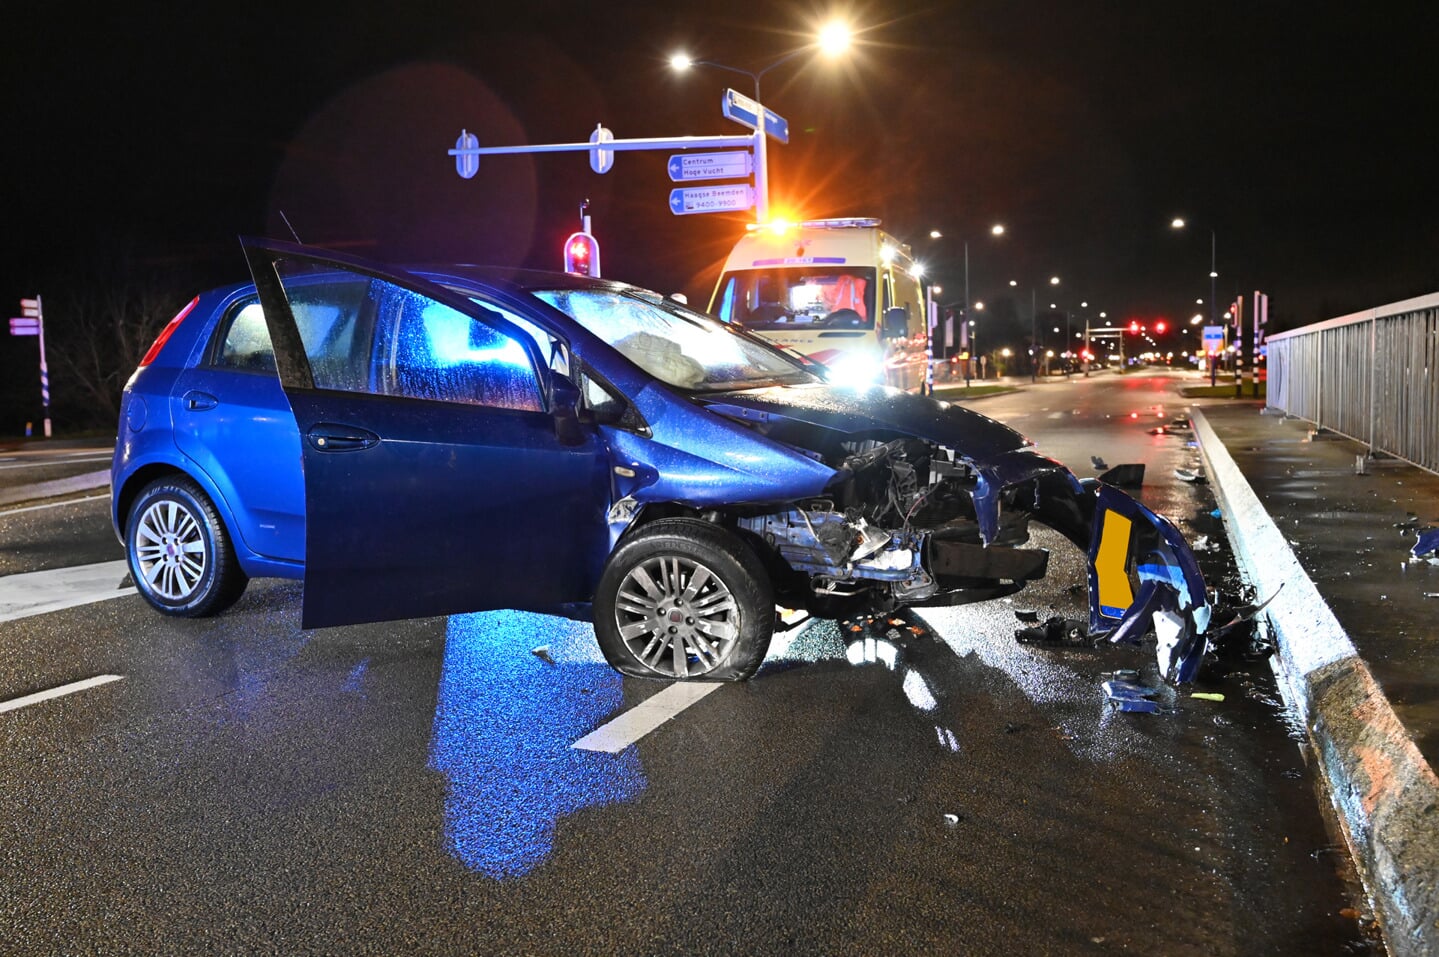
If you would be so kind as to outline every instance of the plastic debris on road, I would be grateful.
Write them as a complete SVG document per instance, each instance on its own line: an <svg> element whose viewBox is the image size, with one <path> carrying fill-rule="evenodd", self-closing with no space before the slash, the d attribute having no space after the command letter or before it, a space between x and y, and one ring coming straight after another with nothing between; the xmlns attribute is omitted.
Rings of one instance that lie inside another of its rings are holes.
<svg viewBox="0 0 1439 957"><path fill-rule="evenodd" d="M1142 698L1131 699L1127 698L1110 698L1109 702L1112 708L1117 711L1131 713L1165 713L1161 705L1154 701Z"/></svg>
<svg viewBox="0 0 1439 957"><path fill-rule="evenodd" d="M1159 689L1122 680L1112 680L1104 682L1101 686L1107 697L1108 703L1115 711L1131 713L1168 713L1168 709L1158 702L1151 700L1152 696L1159 693Z"/></svg>
<svg viewBox="0 0 1439 957"><path fill-rule="evenodd" d="M1097 477L1099 482L1121 488L1140 488L1143 484L1145 465L1141 463L1128 463L1115 466Z"/></svg>
<svg viewBox="0 0 1439 957"><path fill-rule="evenodd" d="M1158 693L1159 689L1151 686L1140 685L1131 681L1119 680L1110 680L1104 682L1101 687L1111 699L1139 699L1151 697Z"/></svg>
<svg viewBox="0 0 1439 957"><path fill-rule="evenodd" d="M1225 695L1221 693L1199 692L1195 692L1190 695L1191 698L1215 702L1223 702L1225 699Z"/></svg>
<svg viewBox="0 0 1439 957"><path fill-rule="evenodd" d="M1068 645L1073 646L1090 644L1087 624L1083 622L1056 616L1048 619L1040 626L1016 630L1015 636L1017 641L1028 644Z"/></svg>
<svg viewBox="0 0 1439 957"><path fill-rule="evenodd" d="M1439 528L1431 528L1420 533L1415 544L1411 549L1411 556L1416 559L1430 559L1439 558Z"/></svg>

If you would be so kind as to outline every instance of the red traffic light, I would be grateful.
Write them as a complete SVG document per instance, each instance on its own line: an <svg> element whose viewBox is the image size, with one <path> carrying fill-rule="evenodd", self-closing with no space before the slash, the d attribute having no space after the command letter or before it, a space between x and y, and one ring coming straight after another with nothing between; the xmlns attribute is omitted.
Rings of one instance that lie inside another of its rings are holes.
<svg viewBox="0 0 1439 957"><path fill-rule="evenodd" d="M1155 332L1158 334L1162 334L1166 332L1167 326L1166 321L1160 320L1155 323Z"/></svg>
<svg viewBox="0 0 1439 957"><path fill-rule="evenodd" d="M1131 320L1129 324L1128 331L1132 334L1139 334L1143 328L1139 322L1135 320Z"/></svg>
<svg viewBox="0 0 1439 957"><path fill-rule="evenodd" d="M582 231L573 234L566 240L563 252L565 272L581 275L596 277L600 276L599 263L599 250L598 243L594 236Z"/></svg>

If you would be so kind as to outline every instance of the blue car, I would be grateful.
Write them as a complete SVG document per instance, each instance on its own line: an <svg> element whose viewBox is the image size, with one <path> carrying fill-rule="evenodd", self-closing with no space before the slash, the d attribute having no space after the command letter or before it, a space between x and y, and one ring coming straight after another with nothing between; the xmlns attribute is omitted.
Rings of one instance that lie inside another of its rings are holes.
<svg viewBox="0 0 1439 957"><path fill-rule="evenodd" d="M245 240L251 283L200 294L166 327L125 387L113 468L113 521L141 596L165 615L210 616L235 603L253 576L304 579L302 627L311 628L503 608L532 610L591 620L606 660L624 674L667 679L737 680L752 676L766 654L780 606L825 618L985 600L1013 593L1046 574L1048 551L1027 546L1031 520L1055 528L1089 556L1090 634L1138 638L1155 628L1162 672L1174 681L1192 677L1205 648L1211 605L1195 558L1173 525L1108 483L1079 479L1013 430L963 407L882 387L837 388L806 364L735 327L639 287L569 275L457 266L401 269L291 243Z"/></svg>

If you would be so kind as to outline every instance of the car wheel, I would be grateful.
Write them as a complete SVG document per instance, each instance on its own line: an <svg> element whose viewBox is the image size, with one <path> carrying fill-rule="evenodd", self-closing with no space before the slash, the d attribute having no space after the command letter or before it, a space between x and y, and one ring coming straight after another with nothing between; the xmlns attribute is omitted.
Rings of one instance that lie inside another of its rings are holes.
<svg viewBox="0 0 1439 957"><path fill-rule="evenodd" d="M171 477L154 481L142 490L129 514L125 539L129 567L138 591L153 607L170 616L203 617L218 613L233 604L243 592L249 580L240 567L228 533L214 505L197 485L187 478Z"/></svg>
<svg viewBox="0 0 1439 957"><path fill-rule="evenodd" d="M630 676L671 679L744 680L755 674L769 647L775 613L772 586L760 561L741 540L719 527L697 520L675 519L654 521L619 546L601 576L594 604L595 630L601 649L612 667Z"/></svg>

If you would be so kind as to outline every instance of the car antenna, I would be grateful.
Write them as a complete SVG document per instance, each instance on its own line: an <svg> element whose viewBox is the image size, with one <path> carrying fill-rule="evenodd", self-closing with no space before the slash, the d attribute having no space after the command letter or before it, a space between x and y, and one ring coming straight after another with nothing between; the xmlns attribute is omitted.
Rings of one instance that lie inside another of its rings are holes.
<svg viewBox="0 0 1439 957"><path fill-rule="evenodd" d="M282 220L293 236L297 244L302 245L303 244L294 228L291 224L282 208L278 212Z"/></svg>

